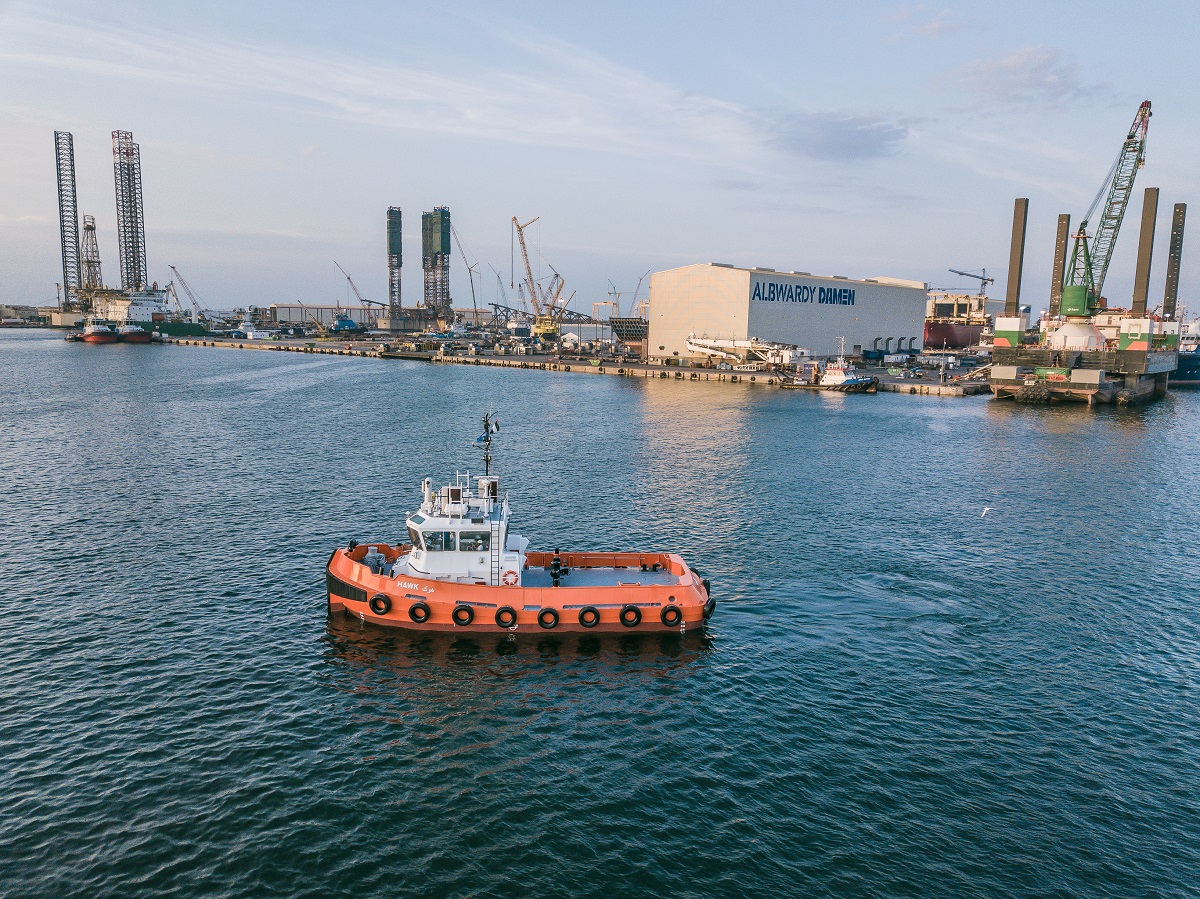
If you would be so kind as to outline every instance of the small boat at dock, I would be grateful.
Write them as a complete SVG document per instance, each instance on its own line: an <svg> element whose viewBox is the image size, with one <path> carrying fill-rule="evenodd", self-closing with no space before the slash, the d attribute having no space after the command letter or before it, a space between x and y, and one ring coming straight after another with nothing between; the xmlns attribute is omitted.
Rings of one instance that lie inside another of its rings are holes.
<svg viewBox="0 0 1200 899"><path fill-rule="evenodd" d="M878 378L857 370L845 355L845 338L840 338L840 351L836 359L825 364L822 368L818 368L816 363L807 363L798 375L791 380L781 379L781 387L793 389L808 389L855 393L876 393L879 385Z"/></svg>
<svg viewBox="0 0 1200 899"><path fill-rule="evenodd" d="M121 336L117 329L110 323L97 318L88 318L79 338L84 342L98 344L115 343L121 340Z"/></svg>
<svg viewBox="0 0 1200 899"><path fill-rule="evenodd" d="M127 323L120 326L118 329L119 340L123 342L139 344L150 343L152 339L152 333L134 323Z"/></svg>
<svg viewBox="0 0 1200 899"><path fill-rule="evenodd" d="M708 580L700 577L678 554L667 552L530 551L530 539L510 532L510 508L507 494L501 495L499 478L490 474L492 436L499 428L491 413L483 419L484 476L456 475L454 481L435 491L429 478L423 480L420 509L406 516L407 543L354 542L333 552L326 566L328 608L372 623L415 630L486 633L545 632L684 632L702 629L716 608Z"/></svg>

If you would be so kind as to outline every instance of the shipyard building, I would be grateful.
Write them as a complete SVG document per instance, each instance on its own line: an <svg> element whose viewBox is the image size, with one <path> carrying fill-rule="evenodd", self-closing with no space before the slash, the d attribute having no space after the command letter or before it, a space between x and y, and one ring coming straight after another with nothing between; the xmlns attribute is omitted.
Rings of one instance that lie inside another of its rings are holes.
<svg viewBox="0 0 1200 899"><path fill-rule="evenodd" d="M688 349L688 337L760 341L796 345L820 356L837 354L839 338L844 336L847 353L920 349L923 330L928 284L891 278L853 279L709 263L691 265L651 274L648 356L651 361L703 359Z"/></svg>

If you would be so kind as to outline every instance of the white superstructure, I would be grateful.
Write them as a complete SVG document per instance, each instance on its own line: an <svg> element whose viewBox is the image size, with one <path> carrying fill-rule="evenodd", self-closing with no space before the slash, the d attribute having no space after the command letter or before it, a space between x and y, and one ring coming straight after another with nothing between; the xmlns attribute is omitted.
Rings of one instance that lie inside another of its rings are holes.
<svg viewBox="0 0 1200 899"><path fill-rule="evenodd" d="M529 539L508 532L509 514L508 498L499 494L499 479L491 475L472 479L469 474L459 474L454 482L435 492L428 477L422 484L423 501L420 510L407 517L406 524L413 550L396 563L392 577L408 576L494 586L518 586L521 582Z"/></svg>
<svg viewBox="0 0 1200 899"><path fill-rule="evenodd" d="M889 338L919 349L923 332L928 284L884 277L862 280L708 263L685 266L651 274L648 356L652 361L703 358L687 346L704 340L757 341L806 347L818 356L834 356L838 350L838 338L843 335L855 353L881 345Z"/></svg>
<svg viewBox="0 0 1200 899"><path fill-rule="evenodd" d="M95 313L117 324L133 323L148 325L166 320L169 309L167 301L168 291L151 288L146 290L129 293L119 293L111 291L105 291L97 297Z"/></svg>

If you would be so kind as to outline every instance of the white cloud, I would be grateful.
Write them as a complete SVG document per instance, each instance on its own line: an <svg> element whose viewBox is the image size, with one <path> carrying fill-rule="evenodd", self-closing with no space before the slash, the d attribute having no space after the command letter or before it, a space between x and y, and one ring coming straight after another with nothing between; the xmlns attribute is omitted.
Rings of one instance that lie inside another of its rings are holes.
<svg viewBox="0 0 1200 899"><path fill-rule="evenodd" d="M61 19L35 18L9 23L9 38L0 54L0 66L29 73L59 71L95 83L129 81L226 97L291 103L302 113L386 129L563 149L580 149L654 159L676 158L759 177L772 171L774 150L826 160L854 161L890 152L904 138L904 127L848 112L818 113L798 111L777 117L706 95L684 91L586 50L543 35L499 35L515 51L506 58L524 60L524 68L466 64L447 72L441 66L348 60L315 52L158 33L142 33ZM304 156L319 150L305 147Z"/></svg>
<svg viewBox="0 0 1200 899"><path fill-rule="evenodd" d="M1040 46L1023 46L1002 57L977 61L954 71L953 78L961 86L989 103L1011 107L1053 109L1075 102L1096 97L1107 93L1106 89L1096 84L1088 84L1083 81L1078 64L1067 60L1061 50Z"/></svg>
<svg viewBox="0 0 1200 899"><path fill-rule="evenodd" d="M968 23L948 8L936 9L927 4L919 4L912 7L904 7L897 10L891 17L891 21L901 27L905 33L927 38L934 38L966 30ZM901 37L899 33L892 37Z"/></svg>
<svg viewBox="0 0 1200 899"><path fill-rule="evenodd" d="M908 136L908 127L882 118L859 115L829 113L825 114L806 113L787 116L782 119L774 145L795 155L828 161L833 160L857 161L893 154Z"/></svg>

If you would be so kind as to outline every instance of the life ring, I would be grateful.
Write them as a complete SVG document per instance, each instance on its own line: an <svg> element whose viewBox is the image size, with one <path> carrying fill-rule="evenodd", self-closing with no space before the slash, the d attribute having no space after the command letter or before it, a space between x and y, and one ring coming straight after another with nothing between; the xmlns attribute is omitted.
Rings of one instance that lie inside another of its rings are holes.
<svg viewBox="0 0 1200 899"><path fill-rule="evenodd" d="M660 619L663 625L669 627L675 627L679 626L683 618L683 613L677 605L671 604L664 607L660 613Z"/></svg>
<svg viewBox="0 0 1200 899"><path fill-rule="evenodd" d="M505 629L510 629L516 625L518 616L516 610L510 606L503 606L498 609L495 615L495 621L498 626Z"/></svg>
<svg viewBox="0 0 1200 899"><path fill-rule="evenodd" d="M600 621L600 614L599 610L592 606L587 606L580 610L578 617L580 625L589 629L595 627Z"/></svg>
<svg viewBox="0 0 1200 899"><path fill-rule="evenodd" d="M620 620L623 625L630 628L635 627L641 622L642 616L641 610L635 605L628 604L621 609L620 616Z"/></svg>
<svg viewBox="0 0 1200 899"><path fill-rule="evenodd" d="M516 586L519 582L519 575L517 571L511 569L504 571L502 578L502 583L506 586Z"/></svg>
<svg viewBox="0 0 1200 899"><path fill-rule="evenodd" d="M377 615L383 616L390 612L392 604L390 599L386 594L378 593L371 597L369 604L372 611Z"/></svg>
<svg viewBox="0 0 1200 899"><path fill-rule="evenodd" d="M710 596L705 603L702 610L704 621L709 620L715 611L716 601L715 597Z"/></svg>
<svg viewBox="0 0 1200 899"><path fill-rule="evenodd" d="M559 620L559 614L554 608L544 608L538 614L537 618L539 626L548 630L557 627Z"/></svg>
<svg viewBox="0 0 1200 899"><path fill-rule="evenodd" d="M411 620L416 623L423 623L428 621L431 613L428 605L422 601L417 601L412 604L408 610L408 614Z"/></svg>
<svg viewBox="0 0 1200 899"><path fill-rule="evenodd" d="M452 619L454 623L460 626L466 626L471 624L474 618L474 611L472 607L464 604L456 605L452 613Z"/></svg>

